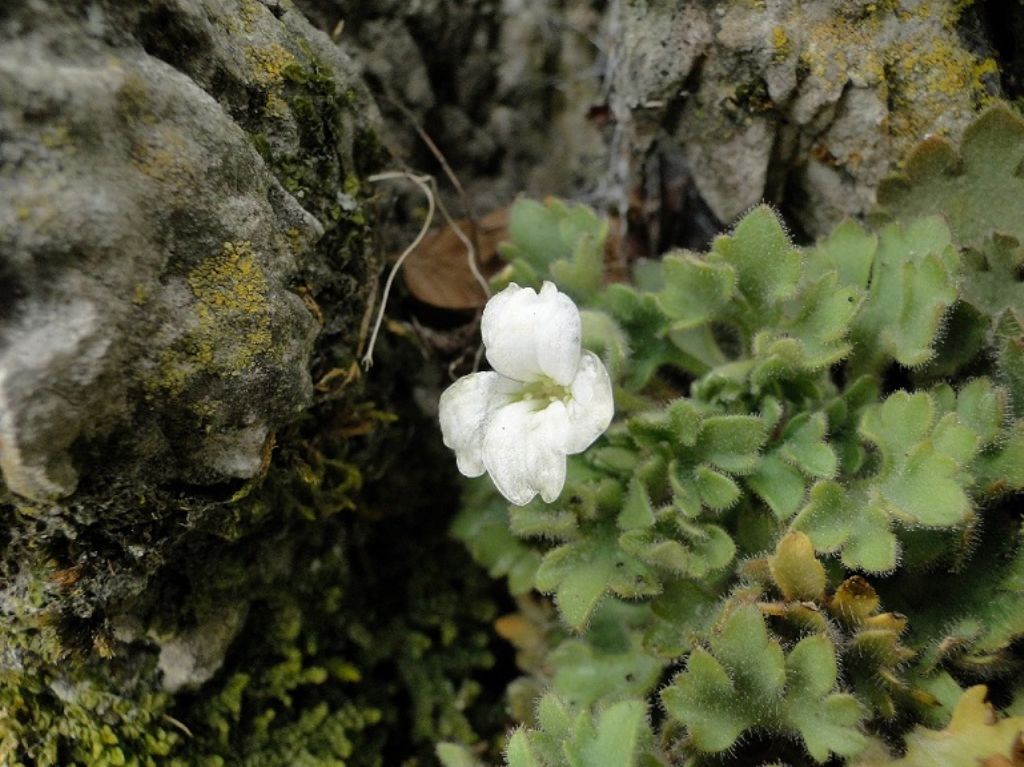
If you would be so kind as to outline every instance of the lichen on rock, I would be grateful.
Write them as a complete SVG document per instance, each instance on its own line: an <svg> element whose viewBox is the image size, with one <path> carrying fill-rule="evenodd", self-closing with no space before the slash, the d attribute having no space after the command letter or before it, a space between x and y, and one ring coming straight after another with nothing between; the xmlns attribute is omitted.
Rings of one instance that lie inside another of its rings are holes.
<svg viewBox="0 0 1024 767"><path fill-rule="evenodd" d="M243 557L221 556L229 541L244 538L247 549L264 518L283 511L263 505L238 506L268 472L278 435L315 403L314 377L352 362L373 268L360 181L381 159L376 111L348 60L287 3L223 0L102 1L83 7L48 1L7 6L0 13L0 182L0 422L0 615L0 688L0 760L18 764L148 764L181 748L189 730L168 713L177 697L215 677L244 622L255 592L246 588ZM335 395L336 407L344 413L363 395ZM203 561L208 583L188 578ZM266 576L287 581L288 571Z"/></svg>
<svg viewBox="0 0 1024 767"><path fill-rule="evenodd" d="M943 134L957 140L968 123L1001 91L993 52L976 44L983 36L966 32L980 25L965 3L933 0L893 3L863 3L834 0L804 4L740 1L707 5L658 2L613 4L622 33L618 68L614 70L613 106L627 131L632 178L659 172L654 158L686 167L700 196L720 222L729 223L764 198L783 205L809 235L822 235L845 216L865 214L874 202L874 191L889 167L925 134Z"/></svg>

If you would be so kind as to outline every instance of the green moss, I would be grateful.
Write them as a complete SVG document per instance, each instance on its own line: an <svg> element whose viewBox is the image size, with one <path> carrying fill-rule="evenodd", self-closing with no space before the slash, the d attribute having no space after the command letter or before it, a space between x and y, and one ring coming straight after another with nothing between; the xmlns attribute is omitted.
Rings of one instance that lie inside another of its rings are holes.
<svg viewBox="0 0 1024 767"><path fill-rule="evenodd" d="M174 755L186 740L186 728L165 714L169 699L163 694L117 688L118 681L84 672L73 681L54 671L41 673L34 669L19 673L7 671L0 680L0 755L10 767L46 767L50 765L65 767L184 767L191 763Z"/></svg>
<svg viewBox="0 0 1024 767"><path fill-rule="evenodd" d="M164 566L128 614L153 635L167 636L196 625L223 604L247 603L247 620L228 650L222 669L200 689L171 696L160 692L159 647L148 644L145 633L116 631L101 620L73 623L51 610L45 622L29 605L54 605L53 591L69 594L83 584L51 558L38 557L38 570L24 579L36 595L25 594L25 620L4 626L2 639L23 665L0 683L0 751L12 765L76 767L80 765L241 766L382 767L414 758L430 764L434 740L447 739L470 743L501 730L505 716L498 686L484 685L496 662L490 625L498 613L487 577L449 537L438 509L455 509L455 491L435 469L441 445L422 442L427 428L413 409L401 411L402 420L370 403L358 388L326 403L282 433L264 478L191 523L202 525ZM412 357L390 363L386 344L379 362L381 369L412 370ZM250 294L239 288L228 292L234 310L245 309ZM39 630L48 623L50 650L42 657ZM246 258L235 249L215 263ZM72 632L83 634L79 651L72 651ZM400 470L403 483L378 481ZM212 263L200 271L205 276L219 271Z"/></svg>

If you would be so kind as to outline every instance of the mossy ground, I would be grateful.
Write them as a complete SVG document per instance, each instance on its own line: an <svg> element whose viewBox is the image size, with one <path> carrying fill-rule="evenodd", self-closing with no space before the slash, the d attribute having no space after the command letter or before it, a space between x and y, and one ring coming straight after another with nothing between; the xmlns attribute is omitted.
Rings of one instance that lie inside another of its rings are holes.
<svg viewBox="0 0 1024 767"><path fill-rule="evenodd" d="M493 584L446 531L459 496L446 473L436 471L443 449L422 416L411 409L392 414L348 396L320 406L282 435L265 477L218 506L159 571L158 588L139 601L129 620L157 632L188 628L220 605L244 603L248 616L217 675L200 689L172 696L161 692L157 650L145 637L98 618L77 646L69 632L83 630L82 622L64 623L46 608L5 627L5 683L0 690L0 754L12 765L381 765L430 762L435 740L468 742L503 730L505 715L498 693L511 670L489 626L500 610ZM75 578L52 561L30 580L42 589L71 589Z"/></svg>

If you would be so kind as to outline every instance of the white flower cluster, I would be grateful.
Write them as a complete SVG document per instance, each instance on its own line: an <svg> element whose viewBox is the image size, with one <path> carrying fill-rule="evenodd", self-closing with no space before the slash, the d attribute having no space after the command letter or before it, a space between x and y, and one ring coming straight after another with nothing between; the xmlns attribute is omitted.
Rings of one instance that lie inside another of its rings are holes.
<svg viewBox="0 0 1024 767"><path fill-rule="evenodd" d="M551 282L545 282L539 292L512 284L489 300L482 316L482 338L492 371L474 373L457 380L440 396L439 417L445 445L455 451L459 471L472 478L488 472L498 490L513 504L525 505L539 493L545 502L554 501L562 491L566 475L566 456L584 451L610 424L614 410L611 380L602 362L595 354L581 349L581 319L576 305Z"/></svg>

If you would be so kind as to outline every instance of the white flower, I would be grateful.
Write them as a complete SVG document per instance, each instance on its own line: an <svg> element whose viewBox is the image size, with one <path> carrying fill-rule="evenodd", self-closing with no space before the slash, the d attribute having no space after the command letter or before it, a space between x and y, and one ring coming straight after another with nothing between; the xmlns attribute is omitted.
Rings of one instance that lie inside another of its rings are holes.
<svg viewBox="0 0 1024 767"><path fill-rule="evenodd" d="M552 502L561 492L566 478L566 456L584 451L609 426L614 408L611 380L603 364L595 354L581 350L581 319L576 305L552 283L545 281L539 293L513 283L488 301L482 316L482 338L493 371L475 373L461 378L444 391L440 398L439 418L445 445L455 451L459 471L472 478L488 472L500 493L514 504L525 505L539 492L544 502Z"/></svg>

